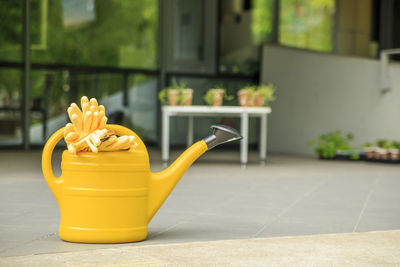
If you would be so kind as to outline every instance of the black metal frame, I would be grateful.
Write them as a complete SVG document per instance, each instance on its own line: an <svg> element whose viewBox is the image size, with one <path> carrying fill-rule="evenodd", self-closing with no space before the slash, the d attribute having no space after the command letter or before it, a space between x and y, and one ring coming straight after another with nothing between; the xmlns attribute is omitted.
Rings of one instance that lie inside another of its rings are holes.
<svg viewBox="0 0 400 267"><path fill-rule="evenodd" d="M48 91L51 81L51 77L46 73L45 81L43 91L43 103L42 107L31 107L30 90L30 80L27 79L25 75L26 70L25 63L2 61L0 61L0 68L15 69L23 71L23 81L21 102L20 107L0 107L0 112L20 112L21 116L21 129L23 129L23 139L21 145L1 145L0 149L23 149L27 150L33 147L42 147L40 146L31 146L29 138L30 116L31 112L38 112L42 113L42 127L43 139L45 139L47 135L48 103ZM112 73L122 75L122 82L121 87L123 95L122 100L123 106L129 106L128 89L128 79L129 75L143 74L157 77L159 74L159 70L153 70L133 68L102 67L82 66L63 64L49 64L33 63L29 65L28 78L30 79L30 72L33 70L58 71L67 71L74 74L95 74L95 81L94 86L91 90L94 96L97 94L97 74L102 73ZM72 84L70 84L71 90L68 97L69 100L74 101L76 89ZM74 81L69 80L70 83Z"/></svg>

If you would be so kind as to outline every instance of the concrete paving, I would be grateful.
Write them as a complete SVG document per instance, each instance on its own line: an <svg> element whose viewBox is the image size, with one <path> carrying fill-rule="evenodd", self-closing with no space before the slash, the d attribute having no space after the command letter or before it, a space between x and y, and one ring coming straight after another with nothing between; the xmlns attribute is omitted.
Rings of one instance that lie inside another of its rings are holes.
<svg viewBox="0 0 400 267"><path fill-rule="evenodd" d="M40 167L41 152L37 151L29 152L0 152L0 256L5 257L23 255L79 251L109 248L190 242L256 238L361 232L400 229L400 173L400 166L360 162L321 161L313 158L295 157L273 155L268 158L266 166L259 166L256 152L250 152L250 163L247 170L240 170L238 151L216 150L207 153L189 169L168 199L149 225L149 235L146 241L138 243L109 245L75 244L61 241L58 237L59 210L56 202L43 178ZM156 151L150 154L152 171L161 170L160 152ZM59 152L54 155L55 172L59 168L60 156ZM172 157L179 156L175 150Z"/></svg>
<svg viewBox="0 0 400 267"><path fill-rule="evenodd" d="M400 266L400 231L386 231L379 232L320 235L279 238L265 238L217 241L156 245L89 250L84 251L50 254L45 254L0 258L0 265L5 267L18 266L40 267L47 266L90 267L155 266L295 266Z"/></svg>

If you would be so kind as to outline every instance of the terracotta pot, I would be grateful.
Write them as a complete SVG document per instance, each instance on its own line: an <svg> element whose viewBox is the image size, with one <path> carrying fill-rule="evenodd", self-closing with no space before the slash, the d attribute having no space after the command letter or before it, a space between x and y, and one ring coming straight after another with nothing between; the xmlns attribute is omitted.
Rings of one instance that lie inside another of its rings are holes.
<svg viewBox="0 0 400 267"><path fill-rule="evenodd" d="M179 99L179 91L174 89L168 91L168 101L170 106L174 106L178 105Z"/></svg>
<svg viewBox="0 0 400 267"><path fill-rule="evenodd" d="M182 92L182 98L183 98L182 102L184 106L188 106L192 105L193 95L193 90L191 89L183 89Z"/></svg>
<svg viewBox="0 0 400 267"><path fill-rule="evenodd" d="M259 107L264 106L265 102L265 96L260 93L254 93L252 100L253 98L253 105Z"/></svg>
<svg viewBox="0 0 400 267"><path fill-rule="evenodd" d="M380 153L380 148L376 147L374 149L374 159L380 159L380 154L379 151Z"/></svg>
<svg viewBox="0 0 400 267"><path fill-rule="evenodd" d="M390 159L394 161L398 161L400 158L400 150L398 149L391 149L389 150L390 154Z"/></svg>
<svg viewBox="0 0 400 267"><path fill-rule="evenodd" d="M378 153L374 153L377 154L378 154L378 158L384 160L390 159L389 158L389 154L387 149L385 149L379 148L379 149Z"/></svg>
<svg viewBox="0 0 400 267"><path fill-rule="evenodd" d="M364 148L364 153L365 151L366 158L370 159L374 158L374 152L375 148L371 147L368 147Z"/></svg>
<svg viewBox="0 0 400 267"><path fill-rule="evenodd" d="M216 89L211 91L213 100L213 104L211 105L216 106L222 106L223 101L224 91L220 89Z"/></svg>
<svg viewBox="0 0 400 267"><path fill-rule="evenodd" d="M375 158L374 157L374 152L373 151L369 151L365 153L366 157L369 159Z"/></svg>
<svg viewBox="0 0 400 267"><path fill-rule="evenodd" d="M239 105L241 106L245 106L243 107L249 106L250 99L250 95L249 91L243 90L239 90L238 93L238 97Z"/></svg>

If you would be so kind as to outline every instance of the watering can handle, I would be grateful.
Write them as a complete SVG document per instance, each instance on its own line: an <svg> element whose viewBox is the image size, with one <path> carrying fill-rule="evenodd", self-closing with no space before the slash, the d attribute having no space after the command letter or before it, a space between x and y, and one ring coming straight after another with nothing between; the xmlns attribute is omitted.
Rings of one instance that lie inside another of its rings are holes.
<svg viewBox="0 0 400 267"><path fill-rule="evenodd" d="M57 143L63 138L64 132L64 127L55 132L48 140L45 145L42 154L42 170L45 178L49 186L57 200L58 200L59 196L61 196L60 191L61 189L59 185L63 183L63 178L61 177L57 178L54 174L52 168L51 160L53 151Z"/></svg>

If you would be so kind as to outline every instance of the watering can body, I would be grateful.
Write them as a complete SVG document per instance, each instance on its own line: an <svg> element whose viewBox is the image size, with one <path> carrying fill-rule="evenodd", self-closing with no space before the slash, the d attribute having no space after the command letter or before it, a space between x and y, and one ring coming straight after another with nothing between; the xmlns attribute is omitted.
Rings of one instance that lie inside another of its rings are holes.
<svg viewBox="0 0 400 267"><path fill-rule="evenodd" d="M112 243L140 241L147 237L147 216L149 192L149 178L150 170L148 160L145 153L129 151L106 153L82 153L78 155L71 155L68 151L64 151L61 164L63 182L59 192L60 196L59 203L61 214L61 222L59 230L59 235L63 240L75 242L94 243Z"/></svg>
<svg viewBox="0 0 400 267"><path fill-rule="evenodd" d="M209 143L204 140L199 141L186 150L170 167L160 173L152 173L150 169L148 153L144 144L134 132L124 127L116 125L107 125L107 129L111 129L120 135L134 135L138 144L136 148L127 151L113 152L84 152L73 155L65 150L62 155L61 167L62 173L60 177L55 177L52 170L51 159L54 147L63 137L63 128L54 133L47 142L43 150L42 159L42 168L44 176L59 205L61 217L59 231L60 238L66 241L85 243L117 243L141 241L146 238L148 224L189 166L212 145L216 143L216 138L209 138Z"/></svg>

